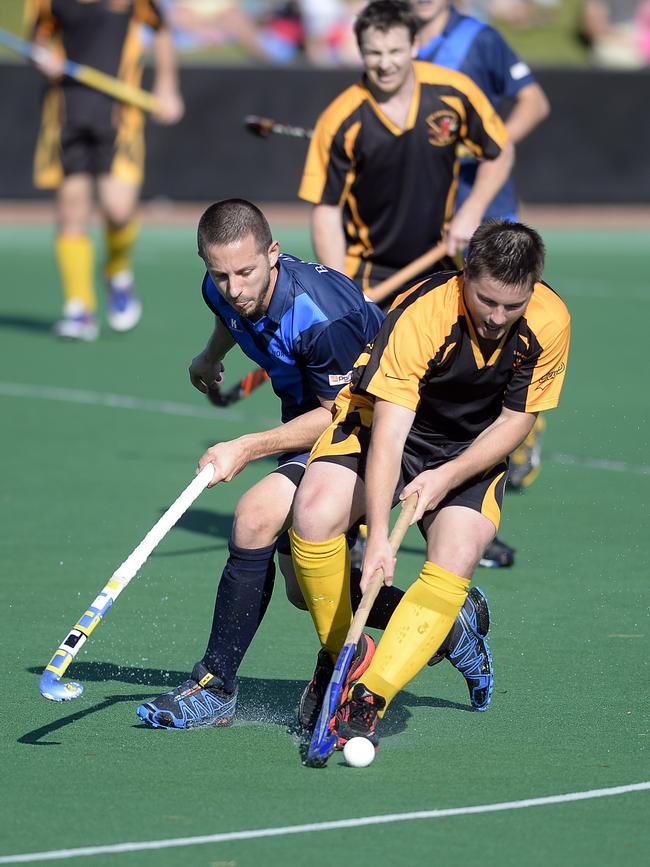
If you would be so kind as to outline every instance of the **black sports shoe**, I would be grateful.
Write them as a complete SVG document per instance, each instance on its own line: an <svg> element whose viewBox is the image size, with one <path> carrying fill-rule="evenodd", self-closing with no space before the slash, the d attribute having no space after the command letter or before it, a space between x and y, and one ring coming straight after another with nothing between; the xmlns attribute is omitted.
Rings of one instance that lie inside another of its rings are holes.
<svg viewBox="0 0 650 867"><path fill-rule="evenodd" d="M487 546L479 563L480 566L491 568L503 568L513 566L515 561L515 550L509 546L499 537L496 535L492 542Z"/></svg>
<svg viewBox="0 0 650 867"><path fill-rule="evenodd" d="M339 707L333 725L333 729L337 736L337 749L342 749L346 742L354 737L363 737L369 739L377 750L379 740L375 730L378 722L378 714L386 705L385 699L367 689L362 683L358 682L353 686L349 699Z"/></svg>
<svg viewBox="0 0 650 867"><path fill-rule="evenodd" d="M225 726L231 723L235 713L237 698L237 688L232 694L223 690L221 680L210 672L202 662L196 662L189 679L174 689L161 695L154 699L139 706L136 711L141 720L151 727L169 729L186 729L213 726Z"/></svg>
<svg viewBox="0 0 650 867"><path fill-rule="evenodd" d="M305 730L311 732L316 725L326 691L334 669L334 664L327 650L321 649L318 654L317 663L314 674L302 694L299 705L298 717L299 725ZM363 632L357 644L345 681L342 686L340 700L341 705L346 699L351 683L359 678L367 670L375 651L375 643L370 635Z"/></svg>
<svg viewBox="0 0 650 867"><path fill-rule="evenodd" d="M428 664L433 666L446 657L462 673L468 686L472 708L481 711L486 710L490 703L493 685L493 670L491 656L486 638L490 624L490 617L487 599L480 588L474 587L469 590L466 600L446 639Z"/></svg>

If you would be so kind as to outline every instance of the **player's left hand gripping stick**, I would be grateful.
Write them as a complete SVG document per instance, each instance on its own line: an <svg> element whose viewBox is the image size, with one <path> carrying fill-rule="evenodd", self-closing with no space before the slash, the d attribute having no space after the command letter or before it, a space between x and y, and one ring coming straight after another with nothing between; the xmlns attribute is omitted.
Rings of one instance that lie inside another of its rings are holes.
<svg viewBox="0 0 650 867"><path fill-rule="evenodd" d="M105 615L113 603L140 569L154 549L211 481L214 473L213 465L208 463L179 496L129 556L119 567L55 652L40 678L39 687L41 693L45 698L55 701L75 699L83 693L83 686L77 682L60 682L61 678L81 647Z"/></svg>

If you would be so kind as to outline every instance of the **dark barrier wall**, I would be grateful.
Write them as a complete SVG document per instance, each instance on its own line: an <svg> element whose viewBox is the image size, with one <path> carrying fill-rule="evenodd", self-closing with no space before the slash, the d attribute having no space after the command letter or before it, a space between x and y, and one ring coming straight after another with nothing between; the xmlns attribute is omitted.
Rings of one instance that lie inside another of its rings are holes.
<svg viewBox="0 0 650 867"><path fill-rule="evenodd" d="M148 166L144 197L162 196L177 200L204 200L237 195L261 201L295 201L307 144L302 140L276 136L268 140L256 139L243 129L242 118L249 113L270 116L285 123L312 126L320 110L342 89L358 77L353 71L220 68L204 67L183 69L182 84L188 110L182 125L169 128L148 124ZM542 70L537 74L552 103L552 116L518 149L516 175L522 199L528 203L649 203L650 197L650 72L635 73L573 70ZM0 198L32 198L44 195L31 187L31 159L39 118L40 76L27 66L0 65L0 115L3 133L0 137Z"/></svg>

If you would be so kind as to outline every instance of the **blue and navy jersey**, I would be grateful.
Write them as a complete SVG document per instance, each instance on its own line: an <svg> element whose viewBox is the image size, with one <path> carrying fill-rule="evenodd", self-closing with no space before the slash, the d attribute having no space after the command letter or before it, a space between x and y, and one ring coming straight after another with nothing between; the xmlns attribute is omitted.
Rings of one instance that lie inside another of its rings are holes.
<svg viewBox="0 0 650 867"><path fill-rule="evenodd" d="M333 401L342 386L349 381L354 363L366 344L374 338L384 318L379 308L365 297L359 287L343 274L316 263L307 263L286 254L281 254L277 263L278 276L266 314L254 322L240 315L220 294L208 273L203 280L202 291L206 303L219 318L246 355L268 372L274 391L282 401L282 421L286 422L320 405L319 397Z"/></svg>
<svg viewBox="0 0 650 867"><path fill-rule="evenodd" d="M452 8L444 31L419 49L417 58L463 72L483 91L495 108L499 109L503 100L514 100L521 89L536 81L530 69L516 54L497 30L473 17L463 15ZM517 200L514 184L511 177L488 208L485 217L516 218ZM476 161L468 160L461 163L457 201L458 206L466 199L474 182L477 166Z"/></svg>

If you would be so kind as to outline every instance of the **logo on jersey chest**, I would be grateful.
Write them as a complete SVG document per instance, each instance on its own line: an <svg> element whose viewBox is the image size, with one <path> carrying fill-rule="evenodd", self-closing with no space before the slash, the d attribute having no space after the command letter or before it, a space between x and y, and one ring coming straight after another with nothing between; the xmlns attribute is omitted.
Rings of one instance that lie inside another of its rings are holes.
<svg viewBox="0 0 650 867"><path fill-rule="evenodd" d="M512 366L514 370L519 369L528 356L528 351L530 346L530 342L527 337L520 333L518 336L519 341L524 347L523 351L519 348L514 349L514 353Z"/></svg>
<svg viewBox="0 0 650 867"><path fill-rule="evenodd" d="M519 369L526 358L525 354L518 350L515 350L514 355L512 366L514 370Z"/></svg>
<svg viewBox="0 0 650 867"><path fill-rule="evenodd" d="M428 137L429 143L437 147L443 147L451 145L456 141L460 123L458 116L455 112L450 109L441 109L427 116L426 121L429 128L428 133Z"/></svg>

